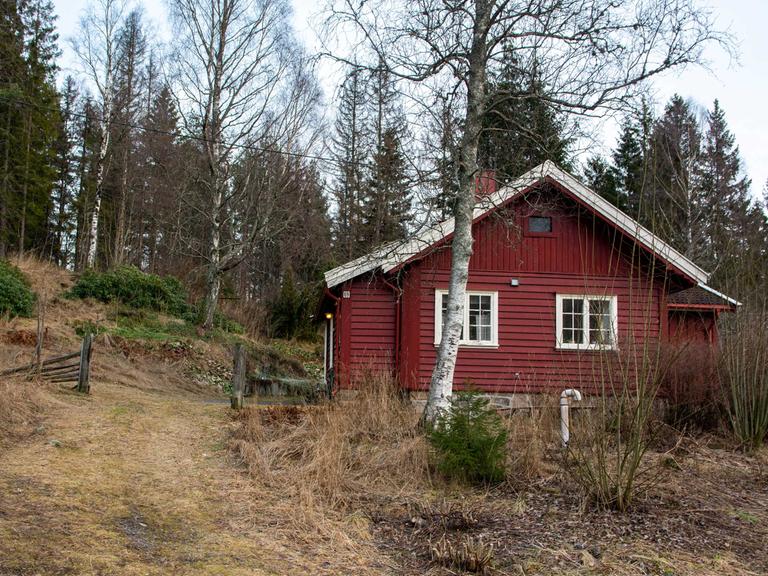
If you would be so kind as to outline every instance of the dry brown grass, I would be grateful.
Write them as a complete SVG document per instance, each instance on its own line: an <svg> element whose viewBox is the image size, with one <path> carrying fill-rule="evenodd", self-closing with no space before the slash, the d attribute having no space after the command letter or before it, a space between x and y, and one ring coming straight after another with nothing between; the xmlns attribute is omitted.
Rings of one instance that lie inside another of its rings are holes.
<svg viewBox="0 0 768 576"><path fill-rule="evenodd" d="M507 481L514 486L523 485L550 476L558 471L558 467L548 456L559 444L559 413L557 396L542 396L536 399L536 405L527 410L520 410L508 415L505 419L508 430L507 469Z"/></svg>
<svg viewBox="0 0 768 576"><path fill-rule="evenodd" d="M418 414L410 404L401 399L395 385L386 378L373 379L351 400L298 409L289 407L268 409L253 407L241 412L231 445L242 459L251 474L272 489L293 494L304 509L317 509L324 506L337 511L346 511L361 500L377 496L408 493L427 487L431 484L427 442L417 428Z"/></svg>
<svg viewBox="0 0 768 576"><path fill-rule="evenodd" d="M12 261L29 279L33 289L38 295L42 295L48 299L52 298L71 288L73 284L72 274L68 271L53 264L30 255L19 257L13 257Z"/></svg>
<svg viewBox="0 0 768 576"><path fill-rule="evenodd" d="M12 443L29 435L40 421L44 398L39 388L42 384L36 381L27 381L20 377L4 377L0 384L0 451L7 447Z"/></svg>

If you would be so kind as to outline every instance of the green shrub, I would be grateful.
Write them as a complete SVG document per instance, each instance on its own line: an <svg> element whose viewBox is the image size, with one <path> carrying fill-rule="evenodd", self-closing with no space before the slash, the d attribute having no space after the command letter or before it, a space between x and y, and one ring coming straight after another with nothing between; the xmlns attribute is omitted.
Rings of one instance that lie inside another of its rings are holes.
<svg viewBox="0 0 768 576"><path fill-rule="evenodd" d="M239 323L217 310L214 315L213 327L223 332L233 334L241 335L245 333L244 327ZM202 300L197 306L189 306L184 314L179 316L191 325L197 325L202 323L203 317L203 304Z"/></svg>
<svg viewBox="0 0 768 576"><path fill-rule="evenodd" d="M35 300L35 296L30 287L29 282L22 272L15 266L3 260L0 260L0 314L8 314L11 316L31 316Z"/></svg>
<svg viewBox="0 0 768 576"><path fill-rule="evenodd" d="M106 303L116 301L133 308L146 308L181 317L190 310L186 300L186 293L180 282L176 278L159 276L142 272L134 267L122 267L108 272L86 271L79 279L71 291L71 295L81 298L92 298Z"/></svg>
<svg viewBox="0 0 768 576"><path fill-rule="evenodd" d="M500 416L490 407L487 399L474 392L464 392L453 396L446 412L438 417L428 430L428 438L436 453L438 470L447 477L474 484L489 484L501 482L505 476L506 445L508 433Z"/></svg>

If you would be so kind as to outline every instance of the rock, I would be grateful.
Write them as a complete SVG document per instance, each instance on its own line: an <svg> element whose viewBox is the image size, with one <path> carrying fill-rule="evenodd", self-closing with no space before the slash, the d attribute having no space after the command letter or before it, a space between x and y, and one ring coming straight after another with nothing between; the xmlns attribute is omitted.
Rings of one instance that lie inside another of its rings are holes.
<svg viewBox="0 0 768 576"><path fill-rule="evenodd" d="M48 444L54 447L61 447L61 442L55 439L51 439Z"/></svg>

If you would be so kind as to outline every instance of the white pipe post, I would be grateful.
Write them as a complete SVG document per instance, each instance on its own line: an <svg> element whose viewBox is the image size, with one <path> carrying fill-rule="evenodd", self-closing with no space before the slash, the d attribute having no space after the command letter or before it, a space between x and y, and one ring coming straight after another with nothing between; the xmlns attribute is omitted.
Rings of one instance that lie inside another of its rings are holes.
<svg viewBox="0 0 768 576"><path fill-rule="evenodd" d="M569 416L571 398L579 402L582 400L582 394L577 390L572 388L563 390L560 396L561 433L562 442L564 447L568 446L570 438L570 414Z"/></svg>

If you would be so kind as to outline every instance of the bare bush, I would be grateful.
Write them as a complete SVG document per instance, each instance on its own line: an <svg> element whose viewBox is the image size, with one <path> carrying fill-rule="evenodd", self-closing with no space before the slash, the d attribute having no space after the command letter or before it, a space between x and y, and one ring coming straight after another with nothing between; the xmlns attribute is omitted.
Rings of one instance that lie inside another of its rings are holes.
<svg viewBox="0 0 768 576"><path fill-rule="evenodd" d="M301 408L277 407L267 410L254 407L243 411L232 440L232 447L248 467L251 474L276 490L287 491L300 498L303 506L328 505L336 509L345 509L362 498L382 494L415 490L430 484L428 445L417 427L418 415L411 405L402 399L395 383L389 378L381 376L369 380L351 400Z"/></svg>
<svg viewBox="0 0 768 576"><path fill-rule="evenodd" d="M745 450L753 451L760 447L768 436L768 336L765 316L738 318L725 334L718 370L723 382L723 387L727 412L732 431Z"/></svg>
<svg viewBox="0 0 768 576"><path fill-rule="evenodd" d="M661 468L647 460L646 455L653 441L652 422L654 415L654 406L670 360L648 344L638 351L630 344L622 354L605 353L600 360L600 368L595 375L599 392L593 412L587 417L576 421L576 430L568 447L567 462L569 471L597 506L626 511L638 495L646 491L659 481Z"/></svg>

